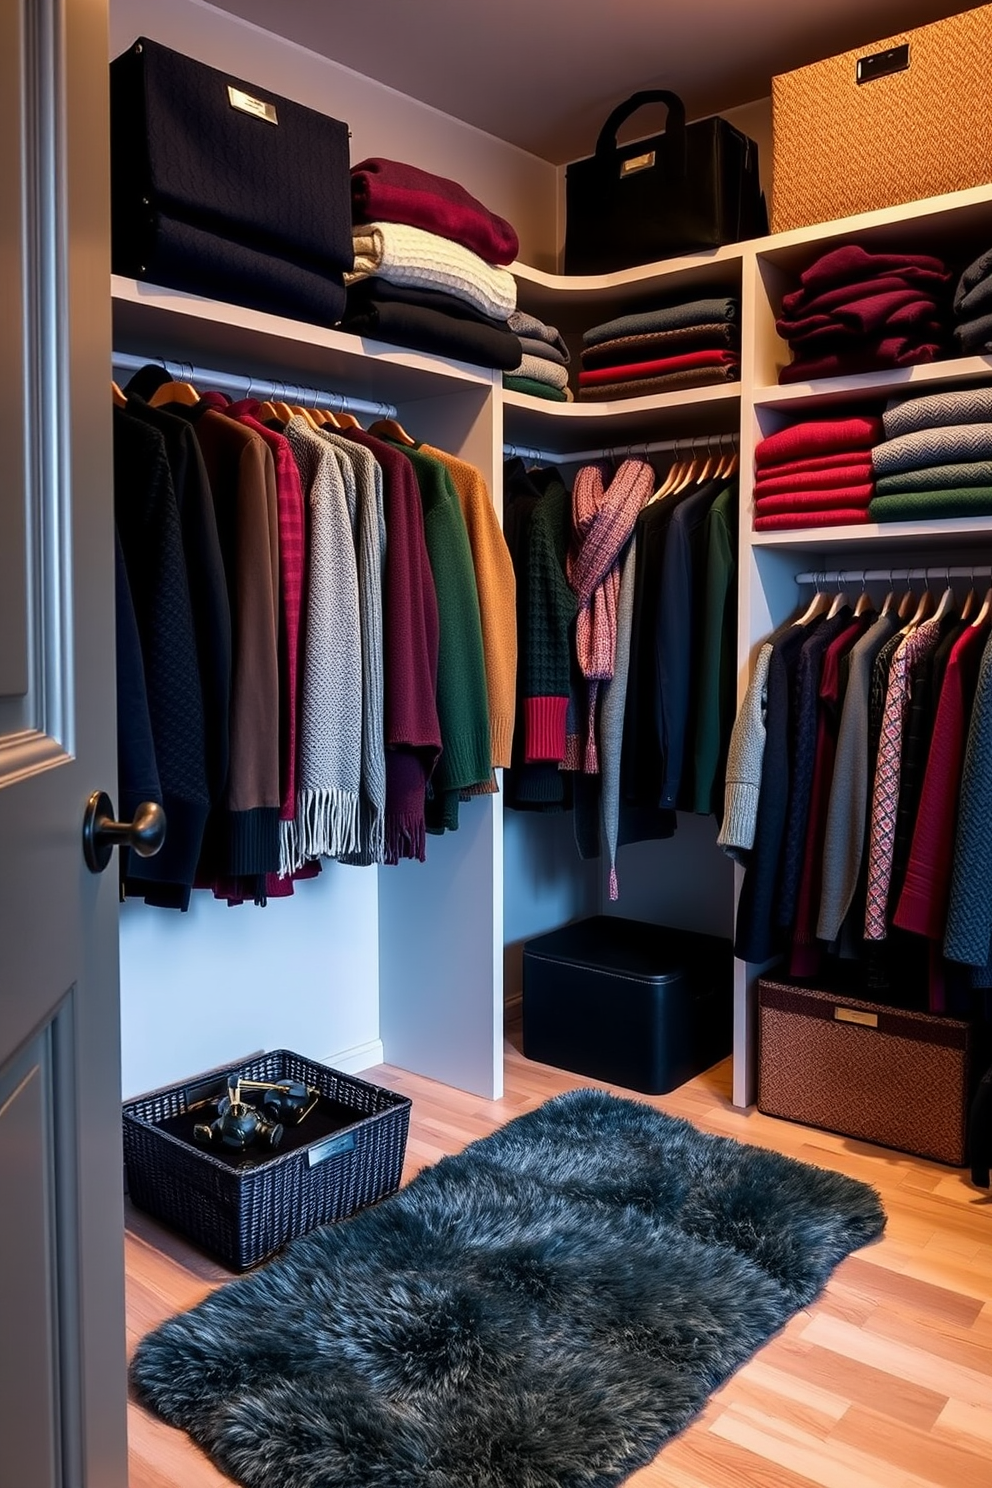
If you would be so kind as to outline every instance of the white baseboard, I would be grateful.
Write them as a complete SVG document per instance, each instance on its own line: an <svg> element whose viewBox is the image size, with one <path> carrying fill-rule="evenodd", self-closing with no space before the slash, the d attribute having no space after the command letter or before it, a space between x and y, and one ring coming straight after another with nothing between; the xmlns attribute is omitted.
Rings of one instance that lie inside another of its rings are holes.
<svg viewBox="0 0 992 1488"><path fill-rule="evenodd" d="M381 1039L376 1039L333 1054L320 1061L332 1068L348 1074L358 1074L370 1067L384 1063L384 1051Z"/></svg>

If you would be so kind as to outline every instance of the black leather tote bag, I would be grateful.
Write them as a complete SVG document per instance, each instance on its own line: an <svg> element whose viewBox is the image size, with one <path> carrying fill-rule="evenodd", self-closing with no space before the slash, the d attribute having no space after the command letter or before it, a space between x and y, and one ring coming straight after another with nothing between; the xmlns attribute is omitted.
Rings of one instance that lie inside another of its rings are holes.
<svg viewBox="0 0 992 1488"><path fill-rule="evenodd" d="M111 135L113 266L116 272L278 313L334 324L345 304L341 275L353 265L348 130L340 121L231 76L142 37L111 64Z"/></svg>
<svg viewBox="0 0 992 1488"><path fill-rule="evenodd" d="M714 116L686 126L684 105L677 95L664 89L637 92L611 112L600 133L594 156L569 164L566 173L566 233L564 267L566 274L591 274L607 272L737 241L767 233L767 217L759 181L757 144L724 120ZM662 134L618 147L615 139L620 126L643 105L659 102L668 106L667 128Z"/></svg>

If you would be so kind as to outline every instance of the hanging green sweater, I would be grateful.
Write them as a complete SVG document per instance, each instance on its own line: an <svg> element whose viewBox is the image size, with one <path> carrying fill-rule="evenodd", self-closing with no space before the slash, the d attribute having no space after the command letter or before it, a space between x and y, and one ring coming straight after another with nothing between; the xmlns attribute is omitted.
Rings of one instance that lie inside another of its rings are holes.
<svg viewBox="0 0 992 1488"><path fill-rule="evenodd" d="M736 668L736 610L737 486L735 482L718 496L705 519L700 547L703 559L700 642L697 661L699 684L693 728L693 811L705 815L722 810L726 757L735 711Z"/></svg>
<svg viewBox="0 0 992 1488"><path fill-rule="evenodd" d="M459 791L490 781L490 727L479 602L471 550L461 506L445 465L419 450L396 444L413 466L421 496L426 547L437 596L440 635L438 664L437 705L443 749L430 783L434 798L427 801L427 829L433 832L457 829Z"/></svg>

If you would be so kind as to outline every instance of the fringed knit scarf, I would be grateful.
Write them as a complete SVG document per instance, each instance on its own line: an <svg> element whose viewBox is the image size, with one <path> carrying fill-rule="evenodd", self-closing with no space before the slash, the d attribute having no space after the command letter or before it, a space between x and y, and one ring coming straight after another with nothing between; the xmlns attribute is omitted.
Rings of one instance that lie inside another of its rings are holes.
<svg viewBox="0 0 992 1488"><path fill-rule="evenodd" d="M579 604L576 625L577 659L588 684L584 739L568 750L567 765L589 773L598 773L599 763L596 734L596 715L599 683L613 677L617 630L617 609L620 581L619 557L632 531L639 511L651 494L656 480L652 466L644 460L628 459L622 463L608 487L604 485L609 466L597 463L583 467L576 476L572 497L573 536L567 559L567 578Z"/></svg>

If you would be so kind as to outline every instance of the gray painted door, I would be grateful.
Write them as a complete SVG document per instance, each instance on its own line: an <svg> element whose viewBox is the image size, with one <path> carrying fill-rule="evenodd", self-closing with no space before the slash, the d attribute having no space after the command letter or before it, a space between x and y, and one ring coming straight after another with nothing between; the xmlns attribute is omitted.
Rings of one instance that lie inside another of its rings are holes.
<svg viewBox="0 0 992 1488"><path fill-rule="evenodd" d="M125 1488L126 1466L116 884L113 870L98 879L85 869L80 848L85 799L97 787L115 792L113 551L110 417L106 0L5 0L0 7L0 459L4 478L0 487L0 1488Z"/></svg>

